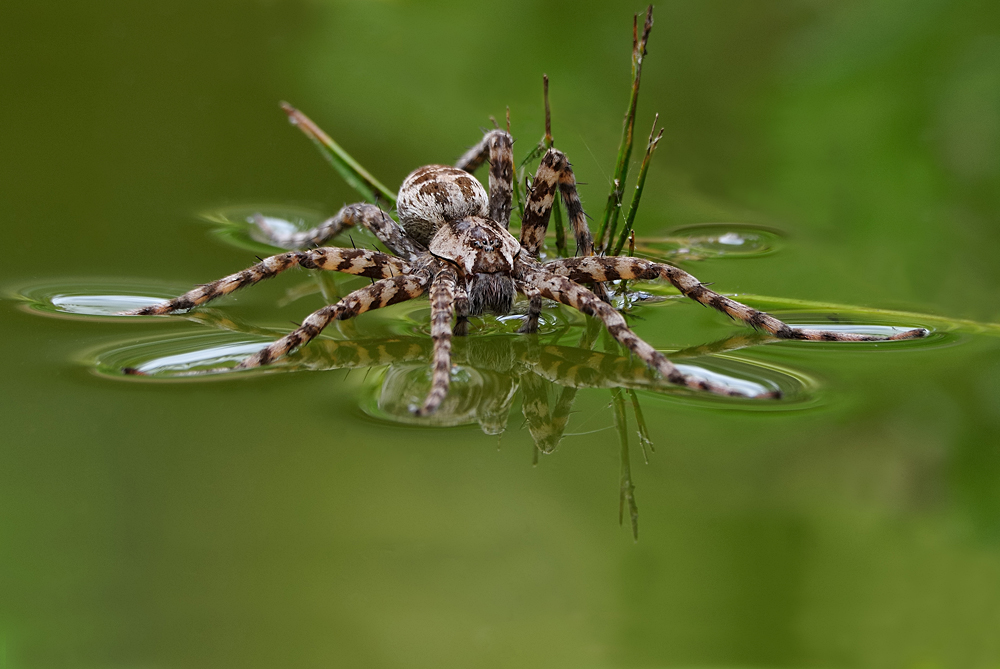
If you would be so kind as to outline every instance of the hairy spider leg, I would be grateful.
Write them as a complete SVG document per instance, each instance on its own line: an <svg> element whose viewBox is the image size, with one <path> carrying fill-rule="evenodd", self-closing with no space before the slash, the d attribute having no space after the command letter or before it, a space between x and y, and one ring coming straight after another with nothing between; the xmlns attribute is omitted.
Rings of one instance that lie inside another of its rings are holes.
<svg viewBox="0 0 1000 669"><path fill-rule="evenodd" d="M470 305L468 293L460 280L456 285L455 289L454 310L455 308L456 321L453 330L453 336L467 336L469 327L469 315Z"/></svg>
<svg viewBox="0 0 1000 669"><path fill-rule="evenodd" d="M280 232L268 226L262 217L258 217L257 225L267 236L269 241L278 247L292 249L303 249L317 246L331 239L347 228L360 224L372 232L391 252L405 259L412 259L425 250L407 236L403 228L382 209L374 204L356 203L342 207L338 213L311 230L293 233Z"/></svg>
<svg viewBox="0 0 1000 669"><path fill-rule="evenodd" d="M525 205L525 213L521 231L521 245L532 257L537 257L543 244L545 234L549 221L555 192L557 187L563 199L576 239L576 256L592 256L594 251L593 240L576 187L575 177L568 159L562 152L552 148L547 151L541 161L532 183L530 192Z"/></svg>
<svg viewBox="0 0 1000 669"><path fill-rule="evenodd" d="M930 332L922 327L889 336L838 332L823 330L793 327L766 313L754 309L706 288L700 281L690 274L673 266L639 258L619 256L615 257L597 257L557 260L544 265L545 270L568 278L574 281L605 281L621 279L651 280L661 278L670 282L687 297L758 329L763 330L778 338L819 341L886 341L912 339L926 336Z"/></svg>
<svg viewBox="0 0 1000 669"><path fill-rule="evenodd" d="M455 167L473 173L488 157L490 166L489 179L489 214L491 219L509 229L509 225L512 203L514 167L511 136L505 131L497 129L487 132L480 142L470 149L455 163Z"/></svg>
<svg viewBox="0 0 1000 669"><path fill-rule="evenodd" d="M297 348L306 344L317 336L334 320L346 320L357 316L368 311L416 298L424 293L431 279L430 272L424 270L406 275L399 275L377 281L373 284L352 292L333 305L326 306L316 311L304 320L300 327L238 364L237 369L254 368L268 364Z"/></svg>
<svg viewBox="0 0 1000 669"><path fill-rule="evenodd" d="M522 325L518 330L519 333L531 334L536 333L538 329L540 316L542 311L542 296L539 290L531 285L522 281L516 281L516 287L521 292L529 299L528 311L526 319Z"/></svg>
<svg viewBox="0 0 1000 669"><path fill-rule="evenodd" d="M748 395L742 391L682 372L662 354L631 331L622 315L592 292L569 278L547 271L548 265L529 265L522 261L519 265L522 280L530 283L540 291L543 296L574 308L582 313L600 319L613 337L649 366L655 369L671 383L719 395L764 398L778 397L780 393L776 391L754 395Z"/></svg>
<svg viewBox="0 0 1000 669"><path fill-rule="evenodd" d="M242 288L273 277L282 272L298 265L310 269L319 269L335 271L377 279L398 276L412 271L410 265L404 261L389 255L363 249L351 249L332 247L326 247L305 251L295 251L271 256L244 270L198 287L170 301L125 312L121 315L161 315L193 308Z"/></svg>
<svg viewBox="0 0 1000 669"><path fill-rule="evenodd" d="M435 275L429 293L431 308L431 335L433 343L433 355L431 388L422 406L413 412L418 415L425 416L435 411L447 395L450 382L452 337L451 322L453 313L457 280L457 274L451 267L445 266Z"/></svg>

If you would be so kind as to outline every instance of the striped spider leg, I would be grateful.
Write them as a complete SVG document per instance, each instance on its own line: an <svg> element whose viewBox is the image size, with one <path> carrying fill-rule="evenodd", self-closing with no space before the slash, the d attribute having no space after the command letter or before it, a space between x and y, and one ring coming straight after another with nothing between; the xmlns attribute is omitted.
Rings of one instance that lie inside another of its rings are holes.
<svg viewBox="0 0 1000 669"><path fill-rule="evenodd" d="M570 164L564 153L551 147L544 155L535 174L525 205L525 214L522 223L520 244L533 257L538 257L549 221L557 187L564 201L576 240L576 256L592 256L594 252L592 237L576 187L576 180Z"/></svg>
<svg viewBox="0 0 1000 669"><path fill-rule="evenodd" d="M316 311L304 320L298 328L240 363L236 369L247 369L266 365L298 348L308 343L322 332L332 321L349 319L371 310L413 299L423 294L431 282L431 272L425 268L412 273L383 279L350 293L335 304L326 306Z"/></svg>
<svg viewBox="0 0 1000 669"><path fill-rule="evenodd" d="M405 273L397 272L386 276L368 286L355 290L334 304L323 307L306 318L300 326L290 333L240 362L235 369L247 369L266 365L311 341L332 321L350 319L368 311L416 298L424 293L431 281L431 271L423 267ZM269 258L247 270L196 289L180 297L163 304L127 312L126 315L155 315L188 308L231 292L240 286L240 277L248 273L252 276L259 276L255 269L273 259ZM307 255L323 252L326 257L338 254L333 252L353 252L382 256L401 263L396 259L369 251L350 249L325 248L313 251L295 252L276 257ZM317 264L313 265L299 262L304 266L320 269L337 269ZM350 272L374 278L374 271L364 272ZM205 289L218 284L222 289L206 293ZM129 374L142 374L137 370L130 368L123 370ZM207 370L201 373L230 370Z"/></svg>
<svg viewBox="0 0 1000 669"><path fill-rule="evenodd" d="M433 344L431 388L422 406L415 410L416 415L427 415L435 411L447 395L450 383L452 338L451 321L455 309L456 289L458 278L455 270L449 266L444 266L434 277L430 290L431 314L431 335Z"/></svg>
<svg viewBox="0 0 1000 669"><path fill-rule="evenodd" d="M682 372L661 353L639 337L629 328L622 314L585 287L568 277L548 270L551 265L556 265L559 261L543 265L531 259L519 258L515 270L519 279L531 285L539 291L542 296L573 308L584 314L598 318L616 340L649 366L657 371L671 383L724 396L751 397L742 390ZM751 396L760 399L780 397L780 391L775 390ZM578 262L596 258L577 258ZM583 280L593 280L589 275Z"/></svg>
<svg viewBox="0 0 1000 669"><path fill-rule="evenodd" d="M542 296L539 290L529 283L522 281L515 281L516 285L519 291L527 297L529 301L528 312L524 323L518 330L519 333L528 334L532 334L537 332L542 309Z"/></svg>
<svg viewBox="0 0 1000 669"><path fill-rule="evenodd" d="M273 277L295 266L300 266L310 269L330 270L377 279L389 279L410 273L412 269L410 264L393 256L363 249L351 249L332 247L326 247L304 251L293 251L268 257L247 269L200 286L178 297L163 303L125 312L121 315L162 315L190 309L231 293L239 289Z"/></svg>
<svg viewBox="0 0 1000 669"><path fill-rule="evenodd" d="M756 329L763 330L777 338L818 341L892 341L919 338L928 335L929 331L923 328L916 328L892 335L875 335L793 327L766 313L754 309L706 288L700 281L690 274L674 266L634 257L617 256L563 259L544 264L544 271L576 281L643 280L663 279L670 282L685 296L719 311Z"/></svg>
<svg viewBox="0 0 1000 669"><path fill-rule="evenodd" d="M369 230L393 253L402 258L412 260L425 250L421 245L408 238L404 229L377 205L365 203L357 203L343 206L337 214L310 230L292 233L281 232L270 227L262 216L255 217L255 223L273 245L288 249L304 249L316 247L340 234L344 229L360 224Z"/></svg>
<svg viewBox="0 0 1000 669"><path fill-rule="evenodd" d="M555 148L550 148L543 156L532 182L526 203L521 232L521 247L536 259L540 252L550 218L557 188L564 202L576 242L576 255L584 257L593 256L594 252L593 240L577 190L575 176L566 155ZM602 301L609 302L609 298L603 284L599 282L590 282L590 288ZM526 327L531 327L529 322Z"/></svg>
<svg viewBox="0 0 1000 669"><path fill-rule="evenodd" d="M487 159L490 165L489 178L489 214L491 219L503 225L508 230L512 205L514 168L512 148L513 140L508 132L498 129L487 132L481 140L456 161L455 168L472 173Z"/></svg>

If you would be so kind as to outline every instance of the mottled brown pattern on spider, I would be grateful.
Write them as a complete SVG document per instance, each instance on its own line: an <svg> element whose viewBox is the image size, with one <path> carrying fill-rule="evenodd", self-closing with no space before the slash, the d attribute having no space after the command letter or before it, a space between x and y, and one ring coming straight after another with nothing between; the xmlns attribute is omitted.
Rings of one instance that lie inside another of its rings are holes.
<svg viewBox="0 0 1000 669"><path fill-rule="evenodd" d="M481 184L468 173L457 168L443 165L429 165L416 170L406 177L400 189L397 204L397 209L402 226L409 237L426 248L438 229L447 222L461 219L470 216L489 217L489 196Z"/></svg>
<svg viewBox="0 0 1000 669"><path fill-rule="evenodd" d="M431 313L431 335L433 343L432 377L431 388L423 404L417 411L418 415L425 415L434 411L441 403L447 394L450 382L451 362L451 322L454 309L455 290L458 279L456 272L450 266L445 266L434 278L430 291Z"/></svg>
<svg viewBox="0 0 1000 669"><path fill-rule="evenodd" d="M316 338L332 320L349 318L431 292L432 384L426 400L416 411L426 415L436 410L448 394L451 363L451 336L466 334L468 317L488 312L509 314L518 292L530 298L524 332L536 331L544 296L601 320L611 335L641 361L673 384L721 395L742 395L742 391L682 372L664 356L630 330L623 316L605 301L602 282L621 279L668 280L686 296L742 322L781 338L832 341L868 341L922 337L927 330L917 329L889 337L794 328L767 314L711 291L690 274L672 266L635 258L593 256L593 242L576 189L575 177L567 157L553 148L545 154L537 171L528 197L520 244L508 231L514 173L510 135L495 129L460 159L457 166L429 165L412 172L401 185L397 206L401 225L373 204L351 204L314 230L281 237L261 226L276 244L314 244L351 225L360 224L372 231L395 256L362 249L329 247L283 253L268 258L247 269L202 286L168 302L128 313L140 315L163 314L190 309L297 266L365 276L378 280L311 314L300 327L239 364L240 369L265 365ZM540 264L537 260L557 189L564 199L577 241L577 257ZM607 358L595 358L596 369L586 365L555 370L560 375L579 376L580 385L592 385L599 375L614 379L622 370L612 369ZM489 159L489 194L469 172ZM547 400L528 398L525 413L549 414ZM777 390L758 394L757 399L778 397ZM552 412L560 415L561 402ZM593 284L594 292L580 283Z"/></svg>
<svg viewBox="0 0 1000 669"><path fill-rule="evenodd" d="M508 133L501 131L495 131L490 134L489 149L490 153L489 190L489 217L494 221L502 221L506 224L509 220L512 206L514 167L512 148L512 138Z"/></svg>
<svg viewBox="0 0 1000 669"><path fill-rule="evenodd" d="M532 183L525 207L525 212L521 233L521 246L532 256L537 257L543 243L557 186L567 209L567 213L575 235L577 248L576 252L577 256L593 256L593 241L577 191L575 177L568 159L562 152L553 148L548 150L542 159Z"/></svg>

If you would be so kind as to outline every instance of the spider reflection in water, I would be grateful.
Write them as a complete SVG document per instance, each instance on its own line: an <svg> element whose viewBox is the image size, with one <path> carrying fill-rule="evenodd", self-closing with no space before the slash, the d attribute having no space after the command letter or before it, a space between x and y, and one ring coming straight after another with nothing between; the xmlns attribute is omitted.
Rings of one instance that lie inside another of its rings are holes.
<svg viewBox="0 0 1000 669"><path fill-rule="evenodd" d="M366 412L382 420L432 427L447 427L477 423L485 434L501 437L511 424L511 411L520 402L521 425L531 437L534 465L539 463L540 456L554 453L567 435L569 423L598 430L613 429L617 434L620 457L620 513L629 517L633 536L638 534L638 513L631 467L630 439L634 445L636 434L644 461L652 448L637 390L706 399L705 394L668 383L636 357L623 354L617 344L605 336L604 351L597 350L602 331L599 321L589 320L582 327L566 325L540 336L527 337L499 334L459 338L452 352L451 390L432 415L413 415L412 405L424 397L432 380L427 368L434 355L434 342L420 335L364 339L339 339L321 338L287 358L284 371L364 370L367 389L361 405ZM669 357L676 362L706 357L777 340L761 333L746 333L710 344L674 352ZM588 417L572 418L580 390L610 389L611 422L605 413L596 423ZM258 335L268 332L232 319L211 308L187 316L204 325L235 332ZM148 358L141 365L155 378L205 378L196 368L170 367ZM716 382L761 389L774 380L757 382L715 371ZM714 374L697 363L683 366L695 374ZM219 359L205 356L197 363L202 366L219 365ZM759 403L751 401L743 405L761 407ZM626 416L630 405L634 416Z"/></svg>

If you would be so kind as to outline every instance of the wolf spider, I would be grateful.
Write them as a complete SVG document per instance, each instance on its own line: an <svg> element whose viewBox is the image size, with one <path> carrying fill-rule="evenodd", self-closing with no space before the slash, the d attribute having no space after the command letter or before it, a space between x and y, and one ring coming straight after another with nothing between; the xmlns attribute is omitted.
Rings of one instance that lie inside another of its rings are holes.
<svg viewBox="0 0 1000 669"><path fill-rule="evenodd" d="M666 279L685 296L778 338L829 341L876 341L925 337L927 330L920 328L886 336L797 328L715 292L678 267L639 258L595 256L593 241L576 188L574 173L565 155L553 147L544 154L528 194L519 241L508 231L512 205L514 169L511 134L499 129L490 131L453 166L427 165L409 174L400 187L397 205L399 224L374 204L350 204L314 229L290 235L272 230L259 218L258 224L275 245L293 250L267 258L242 271L198 287L168 302L125 312L129 315L157 315L188 310L297 266L370 277L374 282L311 314L298 328L236 365L238 370L266 365L314 339L334 320L343 320L429 293L433 347L431 390L421 406L412 408L418 416L435 412L447 394L450 380L452 335L466 335L469 317L486 313L509 314L519 293L528 298L528 311L520 333L536 332L544 297L600 319L613 337L672 384L721 395L747 396L743 391L683 372L628 327L624 316L602 298L605 281ZM566 207L576 240L576 257L542 263L538 259L557 189ZM348 227L360 224L369 229L393 255L356 248L319 247ZM485 162L489 162L489 193L471 174ZM778 390L752 396L760 399L779 397Z"/></svg>

